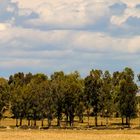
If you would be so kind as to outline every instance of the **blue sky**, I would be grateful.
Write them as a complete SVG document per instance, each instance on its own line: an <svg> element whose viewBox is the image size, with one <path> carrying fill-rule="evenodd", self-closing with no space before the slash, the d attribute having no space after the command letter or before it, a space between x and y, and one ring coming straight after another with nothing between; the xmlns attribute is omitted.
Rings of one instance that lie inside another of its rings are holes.
<svg viewBox="0 0 140 140"><path fill-rule="evenodd" d="M77 70L84 76L88 74L91 69L95 69L110 70L111 72L122 69L127 66L133 68L136 74L140 72L139 66L140 66L140 19L140 0L63 0L0 0L0 76L8 77L9 75L19 71L36 73L40 71L49 75L55 71L63 70L67 73Z"/></svg>

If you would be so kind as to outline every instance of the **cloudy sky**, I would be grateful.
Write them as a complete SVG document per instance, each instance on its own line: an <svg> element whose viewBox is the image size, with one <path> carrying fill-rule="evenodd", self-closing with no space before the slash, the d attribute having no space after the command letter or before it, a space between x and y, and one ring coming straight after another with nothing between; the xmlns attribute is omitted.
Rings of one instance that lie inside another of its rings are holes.
<svg viewBox="0 0 140 140"><path fill-rule="evenodd" d="M140 72L139 65L140 67L140 0L0 0L0 76L8 77L9 75L19 71L36 73L39 72L50 74L56 71L62 70L66 72L71 72L77 69L83 76L88 74L91 69L100 69L104 70L108 69L112 72L117 70L121 70L127 66L132 68L136 73Z"/></svg>

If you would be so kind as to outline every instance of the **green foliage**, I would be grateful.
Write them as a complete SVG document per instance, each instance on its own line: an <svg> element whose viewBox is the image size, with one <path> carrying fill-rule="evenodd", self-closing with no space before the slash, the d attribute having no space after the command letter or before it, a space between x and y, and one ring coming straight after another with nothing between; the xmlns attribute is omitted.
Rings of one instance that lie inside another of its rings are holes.
<svg viewBox="0 0 140 140"><path fill-rule="evenodd" d="M1 119L5 110L8 109L9 105L9 100L10 96L9 92L9 88L7 80L3 79L5 78L0 78L0 119Z"/></svg>
<svg viewBox="0 0 140 140"><path fill-rule="evenodd" d="M0 117L1 119L5 108L10 107L13 117L20 120L20 126L22 123L22 119L34 120L34 125L36 125L36 120L43 120L47 118L49 127L51 125L51 121L55 118L57 119L57 125L61 127L61 120L64 119L66 120L66 125L73 126L75 116L78 116L80 122L83 122L83 115L86 113L89 119L89 115L93 115L95 118L95 125L98 126L97 118L99 115L103 117L111 117L114 113L119 114L122 118L126 118L127 124L131 118L136 115L137 111L136 104L136 93L138 88L134 80L134 71L130 68L125 68L122 72L116 71L111 75L109 71L91 70L89 75L85 79L81 78L79 73L76 71L70 74L66 74L62 71L58 72L54 72L49 79L44 73L38 73L33 75L32 73L25 74L21 72L15 74L10 76L8 81L0 77ZM139 80L140 76L138 75Z"/></svg>

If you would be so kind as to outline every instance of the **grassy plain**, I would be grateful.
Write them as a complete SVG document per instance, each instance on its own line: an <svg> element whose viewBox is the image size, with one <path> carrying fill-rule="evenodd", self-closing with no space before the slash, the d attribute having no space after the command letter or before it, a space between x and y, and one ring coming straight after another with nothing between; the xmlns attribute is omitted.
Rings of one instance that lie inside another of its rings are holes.
<svg viewBox="0 0 140 140"><path fill-rule="evenodd" d="M0 133L0 140L140 140L140 131L138 130L101 130L1 130Z"/></svg>
<svg viewBox="0 0 140 140"><path fill-rule="evenodd" d="M5 126L5 128L0 127L0 140L140 140L140 129L136 129L134 128L138 127L140 122L139 119L139 118L131 120L132 125L131 129L127 129L127 128L122 130L120 125L116 125L119 123L121 123L121 119L119 118L110 118L109 121L109 129L98 129L100 130L94 129L89 129L85 130L83 129L79 130L73 129L74 130L68 129L54 129L56 128L43 130L35 129L26 129L28 130L13 127L13 129L12 126L15 126L15 121L14 119L6 118L6 119L0 121L0 126ZM84 122L86 123L80 124L76 121L74 125L78 128L84 128L87 124L87 120L88 119L84 118ZM99 118L99 123L97 124L101 125L101 122L104 126L105 122L105 119ZM90 123L93 127L94 123L94 119L92 116L90 119ZM27 121L25 120L23 120L23 125L27 125ZM37 124L39 126L42 124L40 123L42 122L38 121ZM56 125L56 120L55 121L54 119L53 124ZM47 121L45 120L44 124L47 125ZM7 126L11 126L11 127L7 127Z"/></svg>

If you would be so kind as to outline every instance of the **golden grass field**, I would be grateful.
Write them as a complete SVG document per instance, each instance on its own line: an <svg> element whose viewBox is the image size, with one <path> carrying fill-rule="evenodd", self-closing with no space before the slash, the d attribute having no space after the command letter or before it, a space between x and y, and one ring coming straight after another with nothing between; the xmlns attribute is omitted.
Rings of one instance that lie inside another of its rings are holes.
<svg viewBox="0 0 140 140"><path fill-rule="evenodd" d="M2 131L1 129L0 134L0 140L140 140L140 131L136 130L100 130L4 130Z"/></svg>
<svg viewBox="0 0 140 140"><path fill-rule="evenodd" d="M110 129L101 130L91 129L84 130L84 129L79 130L73 129L75 130L67 129L52 129L42 130L36 129L38 130L32 129L27 129L27 130L16 128L7 127L7 126L15 126L15 120L13 119L8 118L0 121L0 126L4 126L6 127L8 128L1 128L0 131L0 140L140 140L140 129L135 129L134 128L139 126L139 119L133 119L131 123L132 123L132 127L130 127L134 129L128 129L129 130L123 129L124 130L117 128L118 129L113 129L116 127L115 125L111 126L111 124L115 122L120 122L121 124L121 119L117 118L115 118L109 119L109 125ZM87 125L86 119L83 121L86 123L82 124L79 124L75 122L75 126L80 127L80 128L86 125ZM92 118L90 118L90 122L93 126L94 124L94 119ZM105 123L105 120L104 120L100 118L99 121L99 125L101 122ZM27 125L27 121L25 120L23 120L23 125ZM40 126L40 121L39 122L38 120L37 125ZM53 123L56 124L56 122L54 119ZM45 123L46 125L46 120Z"/></svg>

